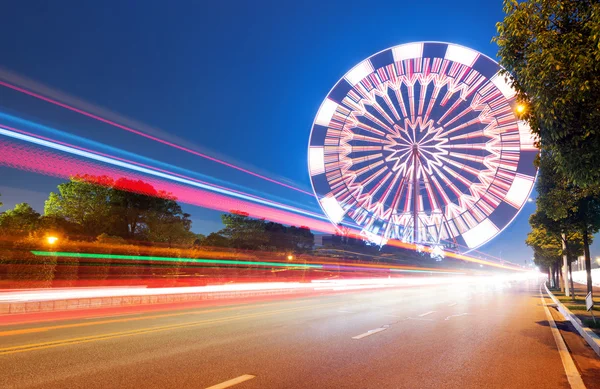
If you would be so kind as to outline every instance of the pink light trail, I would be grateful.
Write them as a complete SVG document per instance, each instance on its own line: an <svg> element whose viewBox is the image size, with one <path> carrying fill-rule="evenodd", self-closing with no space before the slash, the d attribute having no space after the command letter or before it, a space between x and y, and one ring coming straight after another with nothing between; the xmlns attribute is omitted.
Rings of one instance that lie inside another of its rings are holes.
<svg viewBox="0 0 600 389"><path fill-rule="evenodd" d="M8 88L61 107L99 121L146 138L209 160L267 181L307 195L313 196L315 194L251 171L214 157L208 155L168 141L145 133L127 126L118 123L72 106L42 95L15 85L0 80L0 85Z"/></svg>

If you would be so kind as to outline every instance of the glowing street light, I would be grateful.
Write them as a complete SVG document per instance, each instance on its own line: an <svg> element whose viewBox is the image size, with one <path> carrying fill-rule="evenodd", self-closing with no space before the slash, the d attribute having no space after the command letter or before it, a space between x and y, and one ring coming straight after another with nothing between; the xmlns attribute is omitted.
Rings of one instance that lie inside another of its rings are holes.
<svg viewBox="0 0 600 389"><path fill-rule="evenodd" d="M293 255L289 255L288 254L287 259L291 261L291 259L292 261L294 257L293 256Z"/></svg>
<svg viewBox="0 0 600 389"><path fill-rule="evenodd" d="M46 240L49 245L53 245L58 241L58 237L54 236L50 236L46 237Z"/></svg>
<svg viewBox="0 0 600 389"><path fill-rule="evenodd" d="M523 104L518 104L516 108L517 113L521 114L525 112L526 110L526 106Z"/></svg>

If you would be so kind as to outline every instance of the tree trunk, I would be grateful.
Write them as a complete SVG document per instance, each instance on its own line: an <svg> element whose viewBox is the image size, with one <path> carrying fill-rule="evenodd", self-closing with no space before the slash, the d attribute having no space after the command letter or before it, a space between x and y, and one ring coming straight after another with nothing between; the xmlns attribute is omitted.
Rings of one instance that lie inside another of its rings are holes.
<svg viewBox="0 0 600 389"><path fill-rule="evenodd" d="M583 243L584 247L585 265L587 280L587 293L593 293L592 279L591 272L591 262L589 246L588 230L586 225L583 230Z"/></svg>
<svg viewBox="0 0 600 389"><path fill-rule="evenodd" d="M569 257L568 259L568 270L570 281L570 287L572 300L575 301L575 296L573 279L572 274L572 263Z"/></svg>
<svg viewBox="0 0 600 389"><path fill-rule="evenodd" d="M548 267L547 270L547 277L550 289L551 288L553 287L553 281L551 271L551 267Z"/></svg>
<svg viewBox="0 0 600 389"><path fill-rule="evenodd" d="M561 280L562 276L561 267L561 261L559 260L558 259L555 265L556 279L556 284L555 288L558 290L562 289L561 288Z"/></svg>
<svg viewBox="0 0 600 389"><path fill-rule="evenodd" d="M571 296L568 283L568 268L567 247L566 233L561 233L561 238L563 254L562 277L562 284L561 282L562 289L567 297Z"/></svg>

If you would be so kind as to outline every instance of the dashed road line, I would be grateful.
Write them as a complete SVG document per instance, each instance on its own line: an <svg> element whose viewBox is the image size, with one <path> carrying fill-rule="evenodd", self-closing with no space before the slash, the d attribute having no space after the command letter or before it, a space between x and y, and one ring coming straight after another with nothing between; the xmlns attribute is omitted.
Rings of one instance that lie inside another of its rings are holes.
<svg viewBox="0 0 600 389"><path fill-rule="evenodd" d="M458 304L455 302L453 303L452 303L448 305L450 307L455 306Z"/></svg>
<svg viewBox="0 0 600 389"><path fill-rule="evenodd" d="M444 320L447 321L451 319L449 318L455 317L459 317L463 316L472 315L468 313L463 313L459 314L451 315L445 318Z"/></svg>
<svg viewBox="0 0 600 389"><path fill-rule="evenodd" d="M205 388L208 389L221 389L228 388L230 387L249 380L255 378L255 376L246 374L215 385Z"/></svg>
<svg viewBox="0 0 600 389"><path fill-rule="evenodd" d="M422 317L427 316L433 313L435 313L435 311L431 311L424 313L417 316Z"/></svg>
<svg viewBox="0 0 600 389"><path fill-rule="evenodd" d="M371 335L387 330L389 327L389 325L385 325L385 326L371 330L368 331L362 334L352 337L352 339L358 340Z"/></svg>

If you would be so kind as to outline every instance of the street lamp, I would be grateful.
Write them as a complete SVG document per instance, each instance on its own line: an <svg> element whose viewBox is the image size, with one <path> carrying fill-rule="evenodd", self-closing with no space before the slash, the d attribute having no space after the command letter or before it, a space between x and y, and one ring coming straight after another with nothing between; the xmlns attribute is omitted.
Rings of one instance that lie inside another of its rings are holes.
<svg viewBox="0 0 600 389"><path fill-rule="evenodd" d="M294 256L293 258L293 255L288 255L287 258L289 261L293 260Z"/></svg>
<svg viewBox="0 0 600 389"><path fill-rule="evenodd" d="M46 236L46 241L49 245L53 245L58 241L58 237L54 236L48 236L47 238Z"/></svg>
<svg viewBox="0 0 600 389"><path fill-rule="evenodd" d="M526 111L526 106L523 104L521 103L517 105L516 109L517 113L522 114Z"/></svg>

